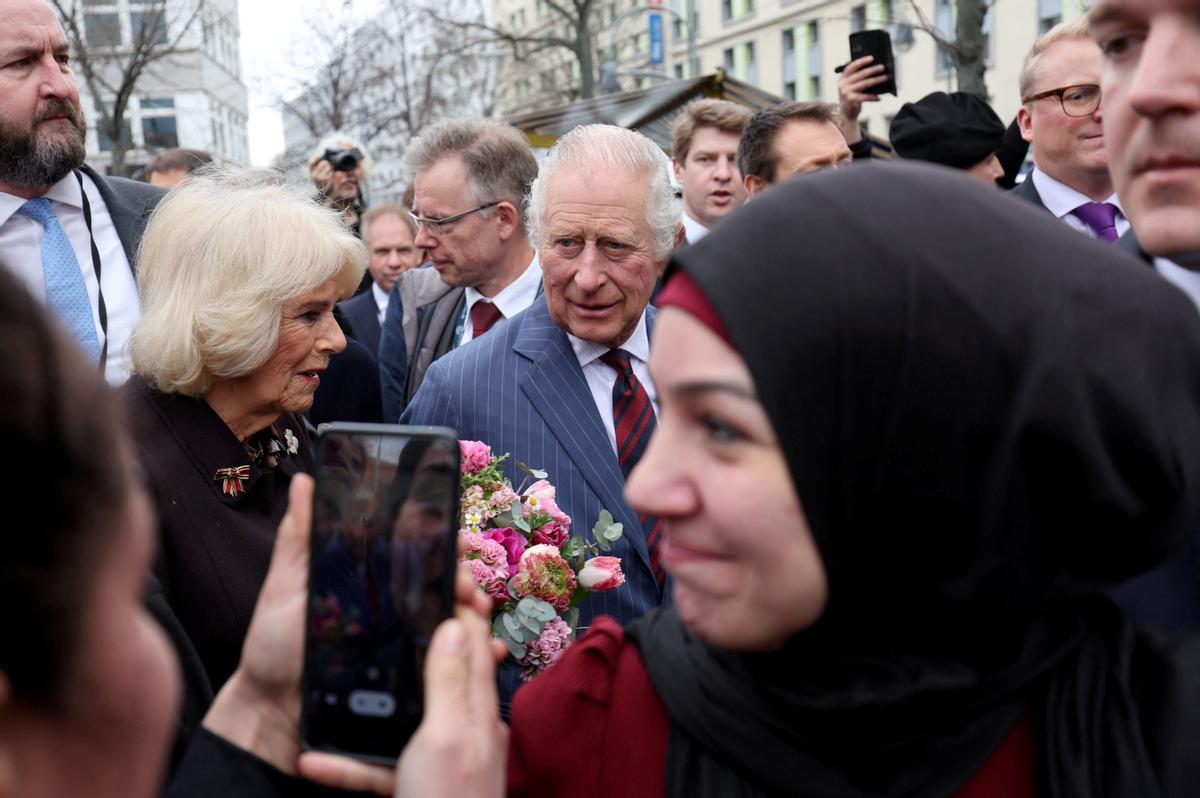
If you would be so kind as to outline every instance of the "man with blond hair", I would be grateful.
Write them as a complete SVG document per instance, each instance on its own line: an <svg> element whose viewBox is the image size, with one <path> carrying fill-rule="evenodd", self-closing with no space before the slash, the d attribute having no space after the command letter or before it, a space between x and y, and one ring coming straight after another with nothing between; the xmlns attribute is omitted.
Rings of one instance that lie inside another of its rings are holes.
<svg viewBox="0 0 1200 798"><path fill-rule="evenodd" d="M1014 194L1040 206L1070 226L1112 244L1130 227L1109 175L1102 122L1100 79L1102 63L1101 52L1089 34L1086 20L1081 18L1057 25L1037 40L1026 57L1019 77L1022 105L1017 114L1021 136L1030 143L1035 167L1024 182L1013 189Z"/></svg>
<svg viewBox="0 0 1200 798"><path fill-rule="evenodd" d="M749 109L736 103L714 99L702 99L690 103L673 122L672 147L674 174L682 188L684 208L682 218L688 243L693 243L703 237L713 225L743 202L745 197L741 176L737 164L737 150L741 136L752 115Z"/></svg>

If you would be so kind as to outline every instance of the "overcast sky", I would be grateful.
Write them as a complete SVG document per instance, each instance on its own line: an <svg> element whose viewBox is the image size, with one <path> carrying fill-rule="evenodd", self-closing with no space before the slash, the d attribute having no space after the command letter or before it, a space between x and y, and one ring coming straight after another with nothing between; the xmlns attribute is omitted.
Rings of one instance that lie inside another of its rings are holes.
<svg viewBox="0 0 1200 798"><path fill-rule="evenodd" d="M288 75L293 81L306 79L299 72L308 71L304 54L313 48L304 46L311 35L307 21L336 15L341 8L348 5L356 18L367 18L380 7L382 0L247 0L240 0L239 9L243 78L249 93L249 112L248 129L250 158L253 165L266 166L283 148L283 132L280 114L273 100L291 84Z"/></svg>

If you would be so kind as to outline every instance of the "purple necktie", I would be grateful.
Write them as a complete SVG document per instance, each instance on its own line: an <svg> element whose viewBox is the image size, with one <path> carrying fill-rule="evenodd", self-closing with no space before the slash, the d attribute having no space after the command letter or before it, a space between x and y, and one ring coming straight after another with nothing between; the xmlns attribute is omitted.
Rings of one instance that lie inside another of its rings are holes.
<svg viewBox="0 0 1200 798"><path fill-rule="evenodd" d="M1110 203L1102 203L1088 202L1074 209L1073 213L1102 239L1111 244L1119 240L1115 225L1117 210L1116 206Z"/></svg>

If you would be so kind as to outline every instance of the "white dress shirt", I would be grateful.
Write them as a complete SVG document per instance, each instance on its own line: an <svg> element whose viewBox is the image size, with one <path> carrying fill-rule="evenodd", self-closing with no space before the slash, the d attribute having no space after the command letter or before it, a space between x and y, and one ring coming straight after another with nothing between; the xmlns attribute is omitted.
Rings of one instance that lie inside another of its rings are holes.
<svg viewBox="0 0 1200 798"><path fill-rule="evenodd" d="M371 287L373 297L378 310L378 320L381 326L383 324L388 304L389 294L383 291L377 283L372 282Z"/></svg>
<svg viewBox="0 0 1200 798"><path fill-rule="evenodd" d="M580 339L568 333L568 337L582 370L614 451L617 447L613 411L612 393L617 377L616 371L599 359L610 350L609 346ZM644 311L633 334L619 347L629 354L632 370L647 391L656 419L658 415L657 395L647 367L649 345L646 315Z"/></svg>
<svg viewBox="0 0 1200 798"><path fill-rule="evenodd" d="M685 239L687 243L694 243L708 234L709 229L690 217L685 210L682 214L681 220L685 229Z"/></svg>
<svg viewBox="0 0 1200 798"><path fill-rule="evenodd" d="M1090 198L1042 172L1035 166L1028 179L1032 179L1044 206L1059 219L1073 228L1097 239L1097 234L1081 219L1072 212L1084 203L1094 202ZM1115 227L1118 238L1123 235L1131 228L1119 199L1114 193L1103 201L1114 205L1118 210L1115 220Z"/></svg>
<svg viewBox="0 0 1200 798"><path fill-rule="evenodd" d="M140 317L137 289L133 274L108 210L97 188L88 176L82 176L92 214L92 237L88 232L82 209L82 200L79 185L73 172L52 187L45 195L72 245L91 302L97 340L104 342L98 315L98 301L101 285L97 283L91 252L91 241L94 236L102 267L102 287L107 311L108 333L108 349L105 377L110 385L120 385L127 380L131 367L128 350L129 338ZM27 200L0 191L0 258L37 300L44 302L46 297L40 246L44 228L38 222L17 213Z"/></svg>
<svg viewBox="0 0 1200 798"><path fill-rule="evenodd" d="M489 299L472 287L466 287L464 294L466 304L462 336L458 345L464 345L473 339L473 328L470 322L470 311L478 301L490 301L498 307L504 319L508 319L528 308L536 298L542 275L536 252L532 261L525 271L515 280L503 289L494 297Z"/></svg>

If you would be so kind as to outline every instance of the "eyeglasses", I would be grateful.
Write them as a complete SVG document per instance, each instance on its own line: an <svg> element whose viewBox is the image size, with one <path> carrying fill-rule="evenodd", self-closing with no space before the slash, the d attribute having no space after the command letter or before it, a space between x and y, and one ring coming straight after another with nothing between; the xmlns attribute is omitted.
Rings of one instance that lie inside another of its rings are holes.
<svg viewBox="0 0 1200 798"><path fill-rule="evenodd" d="M1089 84L1081 84L1051 90L1039 93L1021 101L1027 103L1053 96L1057 97L1064 113L1069 116L1076 117L1084 117L1093 114L1099 107L1101 103L1101 91L1099 85Z"/></svg>
<svg viewBox="0 0 1200 798"><path fill-rule="evenodd" d="M410 211L409 215L419 230L423 230L429 234L445 234L453 224L469 215L497 205L502 201L492 201L455 215L441 219L428 218L422 217Z"/></svg>

